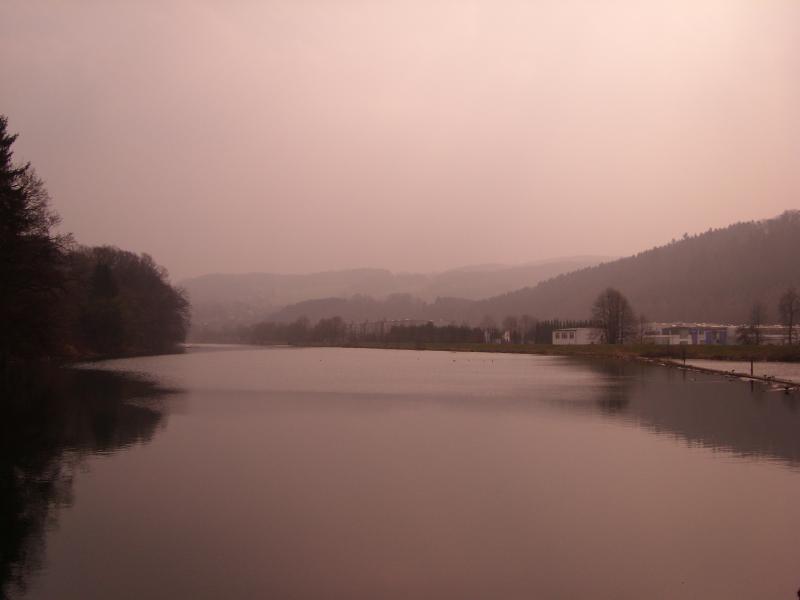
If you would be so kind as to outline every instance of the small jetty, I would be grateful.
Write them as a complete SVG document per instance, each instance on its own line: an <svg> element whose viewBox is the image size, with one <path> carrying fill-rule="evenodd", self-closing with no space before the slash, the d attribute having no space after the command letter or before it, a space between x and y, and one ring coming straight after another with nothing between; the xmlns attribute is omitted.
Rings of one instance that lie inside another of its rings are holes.
<svg viewBox="0 0 800 600"><path fill-rule="evenodd" d="M800 391L800 381L796 381L778 378L774 376L766 375L756 375L752 373L752 365L750 374L739 372L732 369L728 370L718 369L689 364L675 360L641 357L640 360L652 364L684 370L716 375L723 375L733 379L737 379L743 381L756 381L767 384L774 388L782 389L787 393L791 393Z"/></svg>

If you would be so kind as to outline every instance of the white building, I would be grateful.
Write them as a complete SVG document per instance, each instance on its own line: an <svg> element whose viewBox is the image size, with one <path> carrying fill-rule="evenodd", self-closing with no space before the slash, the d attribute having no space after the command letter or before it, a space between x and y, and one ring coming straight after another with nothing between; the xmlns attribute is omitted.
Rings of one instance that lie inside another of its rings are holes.
<svg viewBox="0 0 800 600"><path fill-rule="evenodd" d="M569 328L554 330L552 334L552 343L555 345L583 345L599 343L601 339L601 331L597 328Z"/></svg>

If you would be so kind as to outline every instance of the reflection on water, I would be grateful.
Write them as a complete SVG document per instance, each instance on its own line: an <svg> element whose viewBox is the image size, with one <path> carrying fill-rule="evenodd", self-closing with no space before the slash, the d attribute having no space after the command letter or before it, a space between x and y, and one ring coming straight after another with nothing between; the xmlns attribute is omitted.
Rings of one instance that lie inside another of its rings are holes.
<svg viewBox="0 0 800 600"><path fill-rule="evenodd" d="M347 349L227 348L222 353L206 347L183 355L108 361L55 382L36 402L6 407L2 418L0 577L9 596L31 600L279 598L429 598L462 600L492 598L792 598L800 581L795 537L800 528L800 458L798 397L718 377L631 363L525 356ZM125 374L136 370L180 390L180 411L162 388ZM169 428L162 427L169 405ZM57 515L59 528L47 527Z"/></svg>
<svg viewBox="0 0 800 600"><path fill-rule="evenodd" d="M158 400L167 392L144 379L106 371L76 370L45 373L25 390L6 394L0 406L0 593L3 597L24 591L29 578L40 568L46 529L53 524L56 509L72 504L73 475L85 455L95 453L110 453L137 443L147 443L164 421L164 404Z"/></svg>
<svg viewBox="0 0 800 600"><path fill-rule="evenodd" d="M588 402L565 399L556 403L563 408L586 410L596 407L602 411L661 434L670 434L703 447L730 451L742 456L772 458L794 465L800 464L800 393L788 393L761 383L741 381L729 378L631 362L595 360L577 362L599 375L596 397Z"/></svg>

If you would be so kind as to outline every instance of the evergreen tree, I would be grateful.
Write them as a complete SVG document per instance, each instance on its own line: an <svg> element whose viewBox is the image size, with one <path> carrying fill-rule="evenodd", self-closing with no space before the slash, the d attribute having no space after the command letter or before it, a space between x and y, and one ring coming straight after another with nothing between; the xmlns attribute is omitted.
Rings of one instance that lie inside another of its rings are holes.
<svg viewBox="0 0 800 600"><path fill-rule="evenodd" d="M146 254L140 255L109 246L90 248L78 248L70 254L71 267L70 274L70 301L78 305L77 331L71 337L82 341L84 349L93 354L129 354L170 352L185 339L189 315L189 304L182 290L175 288L169 284L166 271Z"/></svg>
<svg viewBox="0 0 800 600"><path fill-rule="evenodd" d="M50 357L169 352L184 340L188 324L189 305L184 293L169 284L166 273L148 254L138 255L112 247L86 248L73 247L69 237L52 233L59 220L57 214L50 209L47 191L30 164L19 165L14 163L12 148L17 136L7 133L7 118L0 116L0 373L10 373L9 365Z"/></svg>
<svg viewBox="0 0 800 600"><path fill-rule="evenodd" d="M57 325L58 298L63 289L62 262L67 238L55 235L50 231L58 222L58 216L49 208L49 197L43 184L29 164L20 165L14 164L12 146L18 136L8 133L6 117L0 115L0 332L0 371L5 370L11 361L36 359L53 353L57 348L59 329Z"/></svg>
<svg viewBox="0 0 800 600"><path fill-rule="evenodd" d="M83 341L92 352L105 355L116 354L122 352L125 339L124 315L119 297L119 289L113 273L108 264L99 261L95 266L90 280L88 298L83 310L80 321L81 330Z"/></svg>

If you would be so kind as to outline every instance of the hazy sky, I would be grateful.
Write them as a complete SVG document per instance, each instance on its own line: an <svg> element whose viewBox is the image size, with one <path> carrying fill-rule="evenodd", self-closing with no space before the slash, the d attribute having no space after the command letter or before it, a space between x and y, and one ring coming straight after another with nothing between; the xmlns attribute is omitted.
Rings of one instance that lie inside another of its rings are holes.
<svg viewBox="0 0 800 600"><path fill-rule="evenodd" d="M682 235L800 207L800 3L796 0L613 0L337 1L1 0L0 5L0 110L19 134L17 156L32 161L49 188L64 227L85 244L108 243L151 254L177 278L211 271L303 271L378 265L396 270L429 270L481 262L520 262L562 255L631 253Z"/></svg>

